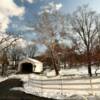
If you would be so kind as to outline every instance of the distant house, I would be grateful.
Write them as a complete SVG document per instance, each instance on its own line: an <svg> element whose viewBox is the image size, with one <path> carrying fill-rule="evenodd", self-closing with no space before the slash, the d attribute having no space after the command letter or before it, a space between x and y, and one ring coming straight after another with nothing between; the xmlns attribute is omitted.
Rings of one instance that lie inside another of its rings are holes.
<svg viewBox="0 0 100 100"><path fill-rule="evenodd" d="M33 73L31 72L41 73L43 70L43 63L35 59L27 58L19 62L18 68L18 72L25 73Z"/></svg>

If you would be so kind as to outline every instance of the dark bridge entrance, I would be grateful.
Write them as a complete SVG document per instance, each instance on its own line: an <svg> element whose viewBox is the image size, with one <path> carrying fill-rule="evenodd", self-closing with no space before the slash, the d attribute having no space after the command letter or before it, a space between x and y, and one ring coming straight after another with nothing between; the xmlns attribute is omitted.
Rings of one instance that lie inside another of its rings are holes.
<svg viewBox="0 0 100 100"><path fill-rule="evenodd" d="M32 73L33 71L33 67L31 63L29 63L25 62L27 63L22 63L21 68L21 73Z"/></svg>

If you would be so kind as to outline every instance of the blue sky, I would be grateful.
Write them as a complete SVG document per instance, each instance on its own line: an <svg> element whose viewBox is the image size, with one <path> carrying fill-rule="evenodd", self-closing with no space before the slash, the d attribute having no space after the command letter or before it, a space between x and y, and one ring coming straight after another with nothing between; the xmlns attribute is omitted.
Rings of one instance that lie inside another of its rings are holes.
<svg viewBox="0 0 100 100"><path fill-rule="evenodd" d="M8 28L5 29L8 31L21 33L19 32L23 32L25 37L25 39L29 40L34 38L36 37L36 33L33 32L32 28L34 24L38 20L38 16L37 16L40 11L41 11L41 7L45 6L49 3L53 1L57 2L55 3L61 3L62 5L62 9L61 7L60 12L68 14L66 13L72 13L77 7L82 5L84 4L88 4L90 8L91 8L97 11L98 12L100 12L100 0L12 0L14 4L18 6L20 8L22 8L23 6L24 10L24 14L22 16L14 15L13 15L9 17L10 21L8 25ZM31 27L31 30L27 29L28 26L28 28ZM29 1L34 1L30 3Z"/></svg>
<svg viewBox="0 0 100 100"><path fill-rule="evenodd" d="M0 7L0 31L6 32L4 31L6 31L18 33L23 33L24 40L25 38L27 41L31 41L32 39L36 39L37 37L36 33L34 33L33 28L34 30L34 25L38 20L38 16L37 16L40 11L43 9L40 9L46 6L52 2L56 2L55 3L60 6L56 6L60 8L61 9L59 9L61 13L68 14L66 13L71 13L76 10L77 7L85 4L88 4L90 8L94 9L95 10L100 13L100 0L1 0ZM40 51L44 51L44 47L40 45L38 46L41 47Z"/></svg>
<svg viewBox="0 0 100 100"><path fill-rule="evenodd" d="M77 7L85 4L88 4L90 8L91 8L99 12L100 12L100 0L59 0L59 3L60 1L63 5L62 11L64 11L66 13L70 13L74 11Z"/></svg>

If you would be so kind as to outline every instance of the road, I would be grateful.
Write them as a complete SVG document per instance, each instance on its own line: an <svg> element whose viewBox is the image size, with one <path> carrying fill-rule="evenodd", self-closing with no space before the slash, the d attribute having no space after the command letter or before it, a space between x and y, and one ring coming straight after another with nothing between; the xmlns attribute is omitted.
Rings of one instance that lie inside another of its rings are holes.
<svg viewBox="0 0 100 100"><path fill-rule="evenodd" d="M53 100L55 99L50 99L38 97L33 95L27 94L21 91L17 90L11 90L12 88L17 87L23 87L23 82L19 79L8 79L0 83L0 100Z"/></svg>

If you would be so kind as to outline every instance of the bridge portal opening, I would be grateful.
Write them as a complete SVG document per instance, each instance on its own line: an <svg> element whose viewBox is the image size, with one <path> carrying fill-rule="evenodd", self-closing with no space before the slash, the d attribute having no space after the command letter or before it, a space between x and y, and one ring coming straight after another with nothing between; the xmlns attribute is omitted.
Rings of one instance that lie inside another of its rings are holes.
<svg viewBox="0 0 100 100"><path fill-rule="evenodd" d="M33 65L30 63L25 62L27 63L22 63L21 66L21 73L32 73L33 71Z"/></svg>

